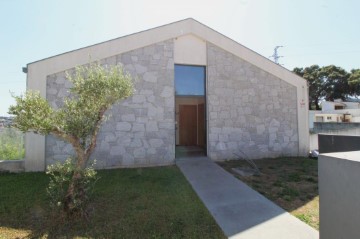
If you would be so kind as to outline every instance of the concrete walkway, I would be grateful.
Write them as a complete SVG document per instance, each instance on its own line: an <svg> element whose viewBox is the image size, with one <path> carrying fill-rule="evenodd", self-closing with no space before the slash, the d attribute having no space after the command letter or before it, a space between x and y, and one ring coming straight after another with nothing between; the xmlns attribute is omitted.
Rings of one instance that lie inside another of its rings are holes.
<svg viewBox="0 0 360 239"><path fill-rule="evenodd" d="M234 177L212 161L206 157L178 158L176 163L191 185L224 232L229 238L250 239L315 239L319 238L319 232L291 215Z"/></svg>

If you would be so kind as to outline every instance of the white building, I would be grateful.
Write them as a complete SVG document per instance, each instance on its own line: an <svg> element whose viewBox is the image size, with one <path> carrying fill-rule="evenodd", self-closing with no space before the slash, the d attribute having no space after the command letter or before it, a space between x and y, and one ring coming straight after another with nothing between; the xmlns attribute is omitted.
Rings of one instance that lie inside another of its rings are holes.
<svg viewBox="0 0 360 239"><path fill-rule="evenodd" d="M309 141L308 122L308 95L306 81L293 73L193 19L185 20L126 36L27 64L27 89L39 91L53 106L59 107L68 93L69 86L64 72L73 72L75 66L87 64L90 56L105 65L122 64L129 73L137 78L134 95L114 106L109 113L113 116L102 126L94 156L98 161L99 168L153 166L173 164L178 156L176 149L196 147L212 160L223 160L231 158L241 150L251 159L270 157L307 155ZM25 167L27 171L43 171L47 165L66 159L73 153L71 146L50 136L27 134Z"/></svg>
<svg viewBox="0 0 360 239"><path fill-rule="evenodd" d="M325 101L321 102L322 110L320 111L315 111L313 110L309 111L309 126L311 130L314 126L314 122L335 122L339 123L344 122L348 123L349 122L360 122L360 103L356 102L344 102L340 100L335 100L334 102L330 101Z"/></svg>

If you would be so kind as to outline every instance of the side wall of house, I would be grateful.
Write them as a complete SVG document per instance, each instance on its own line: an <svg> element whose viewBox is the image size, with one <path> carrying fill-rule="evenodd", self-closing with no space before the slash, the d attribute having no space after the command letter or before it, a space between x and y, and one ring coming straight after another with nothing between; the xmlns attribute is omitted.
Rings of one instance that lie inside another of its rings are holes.
<svg viewBox="0 0 360 239"><path fill-rule="evenodd" d="M98 145L93 155L97 162L97 167L102 168L138 166L165 165L172 164L175 158L174 97L174 65L173 40L169 40L101 60L102 64L106 65L123 64L126 70L136 78L135 85L136 90L133 96L114 106L108 113L110 119L104 123L98 136ZM60 72L47 77L47 84L46 97L53 106L58 107L62 104L62 99L69 94L68 90L71 85L65 78L65 72ZM51 136L46 136L45 157L46 165L65 160L73 152L70 145ZM74 69L69 69L70 74Z"/></svg>
<svg viewBox="0 0 360 239"><path fill-rule="evenodd" d="M291 156L299 156L299 143L297 115L297 88L228 52L214 45L207 43L207 81L208 127L208 156L214 160L222 160L243 157L247 157L252 159L268 157L275 157L284 155Z"/></svg>

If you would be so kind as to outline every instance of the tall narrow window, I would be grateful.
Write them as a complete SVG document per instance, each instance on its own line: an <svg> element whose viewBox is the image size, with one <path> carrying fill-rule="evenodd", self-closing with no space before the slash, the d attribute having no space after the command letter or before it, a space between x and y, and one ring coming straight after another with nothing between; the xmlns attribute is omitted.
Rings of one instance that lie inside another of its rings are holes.
<svg viewBox="0 0 360 239"><path fill-rule="evenodd" d="M175 65L175 86L176 124L176 157L179 157L193 155L206 155L206 109L205 96L206 92L205 85L206 78L204 66Z"/></svg>

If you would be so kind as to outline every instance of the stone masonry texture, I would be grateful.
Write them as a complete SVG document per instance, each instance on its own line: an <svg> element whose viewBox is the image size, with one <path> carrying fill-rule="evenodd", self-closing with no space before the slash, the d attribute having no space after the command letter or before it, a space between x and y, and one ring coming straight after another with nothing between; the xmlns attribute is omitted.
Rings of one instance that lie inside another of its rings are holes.
<svg viewBox="0 0 360 239"><path fill-rule="evenodd" d="M222 160L238 158L248 158L252 159L282 156L298 156L298 150L297 102L296 87L291 85L230 53L223 50L214 45L207 43L207 81L208 133L208 156L214 160Z"/></svg>
<svg viewBox="0 0 360 239"><path fill-rule="evenodd" d="M125 53L107 58L100 61L104 66L108 65L121 64L135 79L135 92L133 96L113 106L107 113L110 117L102 126L97 141L97 145L92 158L97 159L96 168L103 168L160 165L174 164L175 155L175 141L174 78L173 41L169 40ZM69 95L68 89L72 86L67 80L65 72L60 72L47 77L47 98L51 105L56 108L62 106L63 98ZM52 164L57 161L63 161L74 153L70 144L47 135L45 156L47 165ZM68 74L74 73L74 69L68 69Z"/></svg>
<svg viewBox="0 0 360 239"><path fill-rule="evenodd" d="M208 148L208 156L213 160L222 160L243 157L254 159L259 158L283 156L298 156L297 97L295 87L232 54L207 42L207 108L208 130L207 134ZM127 71L135 78L135 92L133 96L113 106L107 113L109 118L102 126L98 138L98 142L92 158L97 160L96 168L129 167L164 165L173 164L175 159L175 132L174 65L173 40L166 41L100 60L101 64L106 65L122 64ZM58 108L63 104L64 97L68 96L71 83L66 80L66 71L47 76L47 99L53 107ZM50 136L46 136L46 166L63 160L74 154L72 147L65 142ZM67 74L73 74L75 69L69 69Z"/></svg>

